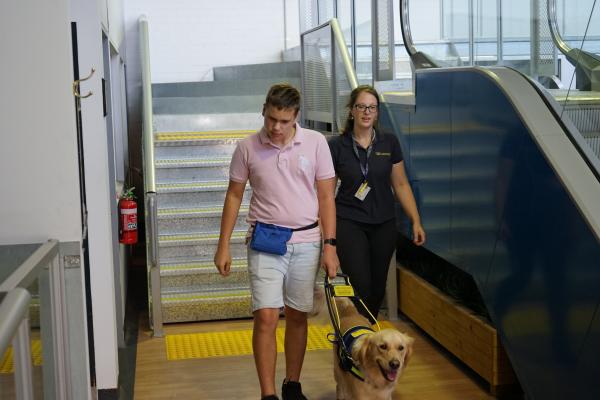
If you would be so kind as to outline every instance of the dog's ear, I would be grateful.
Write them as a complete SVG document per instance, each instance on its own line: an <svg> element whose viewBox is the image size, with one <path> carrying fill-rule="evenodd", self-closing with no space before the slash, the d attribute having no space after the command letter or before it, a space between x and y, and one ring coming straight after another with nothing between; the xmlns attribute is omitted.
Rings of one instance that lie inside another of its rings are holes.
<svg viewBox="0 0 600 400"><path fill-rule="evenodd" d="M412 357L413 351L414 338L411 337L405 334L403 334L403 335L405 339L405 344L406 354L404 360L404 366L406 366L410 358Z"/></svg>
<svg viewBox="0 0 600 400"><path fill-rule="evenodd" d="M373 335L367 334L361 336L357 339L353 345L352 350L352 356L354 360L358 366L366 364L366 357L371 346L371 342L370 338Z"/></svg>

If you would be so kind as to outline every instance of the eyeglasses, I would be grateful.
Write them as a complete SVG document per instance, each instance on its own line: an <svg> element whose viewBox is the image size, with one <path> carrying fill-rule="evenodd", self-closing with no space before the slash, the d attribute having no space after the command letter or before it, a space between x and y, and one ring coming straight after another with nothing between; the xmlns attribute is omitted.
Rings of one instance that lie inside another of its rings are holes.
<svg viewBox="0 0 600 400"><path fill-rule="evenodd" d="M370 112L376 112L378 109L378 105L371 105L359 104L355 104L354 107L356 109L363 113L367 111L367 110Z"/></svg>

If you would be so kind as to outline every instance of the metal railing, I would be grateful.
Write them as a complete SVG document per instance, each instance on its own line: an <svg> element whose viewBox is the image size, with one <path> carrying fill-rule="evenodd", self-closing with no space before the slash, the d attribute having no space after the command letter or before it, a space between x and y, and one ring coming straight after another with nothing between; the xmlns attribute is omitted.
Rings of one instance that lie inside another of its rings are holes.
<svg viewBox="0 0 600 400"><path fill-rule="evenodd" d="M6 307L10 306L14 314L7 320L0 318L3 335L9 334L14 324L14 318L24 318L20 307L27 307L29 302L23 305L24 298L21 289L25 290L32 287L38 287L40 300L40 322L42 346L44 397L61 400L72 398L72 390L70 378L70 352L66 300L66 291L64 267L59 258L59 242L55 240L49 240L38 248L5 279L0 285L0 292L14 292L18 293L5 298L10 300ZM22 343L24 332L22 332L23 327L18 327L18 347L26 350L29 344ZM19 384L28 385L27 378L23 376L17 379L24 379ZM24 355L21 353L16 355L22 364ZM18 371L18 375L28 374L26 370ZM30 368L25 365L19 368ZM0 342L2 345L5 339L3 338Z"/></svg>
<svg viewBox="0 0 600 400"><path fill-rule="evenodd" d="M159 258L157 226L157 199L155 173L154 142L152 107L152 94L150 60L148 19L144 16L139 17L140 53L142 76L142 140L144 167L145 203L146 248L148 280L149 288L148 292L150 320L154 336L163 337L163 324L161 300Z"/></svg>
<svg viewBox="0 0 600 400"><path fill-rule="evenodd" d="M28 291L22 288L16 288L7 293L0 304L0 348L0 357L8 350L10 342L12 342L13 353L14 377L16 399L21 400L29 400L34 398L33 385L33 378L32 355L31 351L28 313L31 296Z"/></svg>
<svg viewBox="0 0 600 400"><path fill-rule="evenodd" d="M303 96L302 105L302 116L304 120L332 123L332 132L337 132L342 127L347 113L346 106L347 100L351 91L358 86L358 80L342 33L337 19L333 18L329 21L301 34L301 84Z"/></svg>

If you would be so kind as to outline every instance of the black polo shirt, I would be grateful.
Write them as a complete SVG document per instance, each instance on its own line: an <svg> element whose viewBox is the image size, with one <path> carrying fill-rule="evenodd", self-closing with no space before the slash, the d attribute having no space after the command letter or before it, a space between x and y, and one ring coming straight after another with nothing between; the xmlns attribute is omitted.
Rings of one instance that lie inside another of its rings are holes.
<svg viewBox="0 0 600 400"><path fill-rule="evenodd" d="M393 165L403 160L403 156L399 142L396 135L377 133L368 162L369 166L367 178L371 190L363 201L356 198L355 194L364 180L359 162L353 149L351 133L340 135L329 140L329 144L336 174L340 181L340 185L336 198L336 212L338 217L359 222L378 224L395 218L394 203L394 196L391 185L391 173ZM363 166L367 157L367 150L357 144L358 153Z"/></svg>

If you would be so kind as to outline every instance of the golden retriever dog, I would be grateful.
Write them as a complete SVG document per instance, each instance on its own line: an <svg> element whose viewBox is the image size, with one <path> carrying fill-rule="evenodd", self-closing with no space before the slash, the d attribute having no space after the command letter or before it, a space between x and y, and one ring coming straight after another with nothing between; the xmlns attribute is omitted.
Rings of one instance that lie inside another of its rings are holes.
<svg viewBox="0 0 600 400"><path fill-rule="evenodd" d="M338 400L391 400L393 392L399 377L402 373L412 353L414 339L394 329L384 329L377 332L365 334L357 338L353 343L350 351L355 364L363 374L364 382L348 372L343 370L340 366L337 349L334 349L334 375L336 383L336 394ZM353 327L360 326L370 326L369 320L360 314L350 299L342 297L335 298L340 318L340 330L342 334Z"/></svg>

